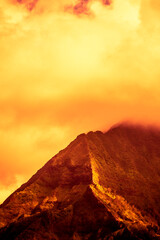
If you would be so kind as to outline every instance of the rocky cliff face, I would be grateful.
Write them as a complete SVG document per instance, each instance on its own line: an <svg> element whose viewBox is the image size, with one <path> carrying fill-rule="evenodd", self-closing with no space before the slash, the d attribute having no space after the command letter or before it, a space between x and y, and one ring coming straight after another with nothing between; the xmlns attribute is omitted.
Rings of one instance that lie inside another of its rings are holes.
<svg viewBox="0 0 160 240"><path fill-rule="evenodd" d="M160 131L155 129L132 126L120 125L110 129L107 133L97 132L91 132L79 136L65 149L60 152L54 157L29 180L10 196L0 207L0 239L34 239L38 240L43 239L73 240L86 239L160 239L159 231L160 219Z"/></svg>

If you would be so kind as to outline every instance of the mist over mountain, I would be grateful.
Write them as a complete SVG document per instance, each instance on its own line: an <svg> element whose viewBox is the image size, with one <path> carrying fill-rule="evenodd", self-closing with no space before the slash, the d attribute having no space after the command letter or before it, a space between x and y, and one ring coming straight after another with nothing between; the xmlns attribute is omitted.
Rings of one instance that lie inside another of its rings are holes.
<svg viewBox="0 0 160 240"><path fill-rule="evenodd" d="M18 240L23 239L32 239L39 240L43 239L68 240L82 240L87 239L110 240L121 239L125 240L132 239L160 239L160 230L159 232L160 221L160 130L155 128L122 124L113 127L105 133L98 131L79 135L68 147L61 151L51 159L34 175L8 198L4 202L0 207L0 239L14 239Z"/></svg>

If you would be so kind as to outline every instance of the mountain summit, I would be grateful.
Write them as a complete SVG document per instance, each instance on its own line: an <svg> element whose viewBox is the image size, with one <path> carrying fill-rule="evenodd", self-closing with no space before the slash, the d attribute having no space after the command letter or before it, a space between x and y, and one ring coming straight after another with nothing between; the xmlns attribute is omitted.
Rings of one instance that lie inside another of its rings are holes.
<svg viewBox="0 0 160 240"><path fill-rule="evenodd" d="M106 134L99 131L80 135L65 149L61 151L44 165L29 181L24 184L6 199L0 207L0 239L3 240L33 240L49 239L56 240L110 240L121 239L125 240L144 239L160 239L160 173L160 130L152 128L122 124L112 127Z"/></svg>

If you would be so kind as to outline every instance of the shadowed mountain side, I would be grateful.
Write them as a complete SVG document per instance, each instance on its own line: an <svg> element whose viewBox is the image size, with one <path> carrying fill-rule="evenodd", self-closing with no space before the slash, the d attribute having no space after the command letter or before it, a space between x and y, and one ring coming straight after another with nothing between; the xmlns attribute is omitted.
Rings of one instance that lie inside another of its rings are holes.
<svg viewBox="0 0 160 240"><path fill-rule="evenodd" d="M130 204L135 206L141 210L145 214L153 216L160 224L160 205L159 201L160 197L160 131L150 128L145 128L138 126L120 125L110 130L104 134L100 132L95 133L91 132L87 135L89 148L91 153L90 155L93 160L95 170L97 177L96 182L97 182L104 187L110 188L113 193L123 196Z"/></svg>
<svg viewBox="0 0 160 240"><path fill-rule="evenodd" d="M43 166L28 182L23 185L8 198L0 207L0 239L52 239L65 240L93 239L103 240L108 239L160 239L159 231L160 217L160 206L159 202L160 196L160 131L156 129L146 128L138 126L121 125L111 128L106 134L99 131L80 135L65 149L60 152Z"/></svg>
<svg viewBox="0 0 160 240"><path fill-rule="evenodd" d="M104 205L94 196L90 188L88 186L82 195L76 198L73 202L66 206L62 205L57 207L56 205L49 210L43 210L38 213L26 218L22 218L18 219L15 223L9 225L6 231L2 231L1 238L2 239L63 239L80 239L85 237L90 238L99 237L111 233L119 228L118 224L110 212L108 212Z"/></svg>

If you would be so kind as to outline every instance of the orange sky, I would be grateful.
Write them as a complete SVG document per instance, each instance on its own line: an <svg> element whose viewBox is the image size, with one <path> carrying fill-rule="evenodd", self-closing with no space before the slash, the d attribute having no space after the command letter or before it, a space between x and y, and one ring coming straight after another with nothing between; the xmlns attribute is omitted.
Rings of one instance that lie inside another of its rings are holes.
<svg viewBox="0 0 160 240"><path fill-rule="evenodd" d="M47 1L43 0L36 1L24 0L20 4L15 0L1 0L0 7L0 140L0 203L15 189L25 181L51 157L64 147L80 133L92 130L106 130L113 124L125 120L160 125L160 82L160 0L114 0L108 5L99 0L92 0L85 4L81 1L62 0L58 1L51 0Z"/></svg>

